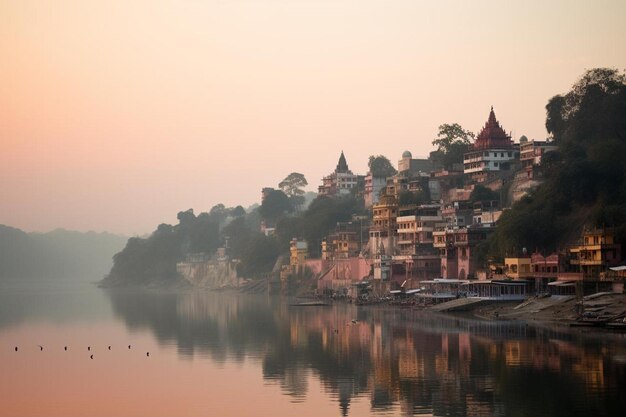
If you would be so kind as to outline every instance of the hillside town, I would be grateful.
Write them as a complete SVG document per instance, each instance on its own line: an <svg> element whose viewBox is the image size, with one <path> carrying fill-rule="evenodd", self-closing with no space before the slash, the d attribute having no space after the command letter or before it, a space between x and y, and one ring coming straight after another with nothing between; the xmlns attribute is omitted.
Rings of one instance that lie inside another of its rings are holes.
<svg viewBox="0 0 626 417"><path fill-rule="evenodd" d="M444 167L433 162L433 158L413 158L411 151L404 151L397 163L397 174L385 177L369 172L364 175L354 174L349 168L346 156L341 152L335 170L323 178L318 190L320 196L339 198L350 194L362 196L370 216L355 216L349 221L337 222L335 230L321 241L321 257L309 257L309 243L295 235L291 243L289 263L280 269L280 279L283 284L294 277L312 274L316 282L317 293L352 298L392 295L413 296L428 304L451 300L467 294L490 299L522 300L530 295L542 294L565 295L603 291L622 292L626 267L621 264L622 257L620 245L615 243L612 225L601 227L583 225L579 237L567 247L553 253L542 253L534 248L520 248L500 261L485 258L480 246L493 233L503 212L530 192L543 180L542 158L557 147L549 140L529 140L524 137L516 143L500 124L492 107L486 122L467 152L463 154L463 163ZM415 204L409 197L416 194L429 196L426 200ZM488 189L487 198L474 198L476 189ZM262 225L263 233L274 234L273 228Z"/></svg>

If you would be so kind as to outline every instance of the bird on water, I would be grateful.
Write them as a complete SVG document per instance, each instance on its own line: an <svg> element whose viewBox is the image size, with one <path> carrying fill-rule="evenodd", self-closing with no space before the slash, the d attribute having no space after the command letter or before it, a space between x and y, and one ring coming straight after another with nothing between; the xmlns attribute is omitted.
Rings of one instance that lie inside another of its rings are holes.
<svg viewBox="0 0 626 417"><path fill-rule="evenodd" d="M149 357L150 353L148 352L146 352L146 356Z"/></svg>
<svg viewBox="0 0 626 417"><path fill-rule="evenodd" d="M91 349L90 345L89 347L88 345L88 351L92 350Z"/></svg>
<svg viewBox="0 0 626 417"><path fill-rule="evenodd" d="M128 345L128 349L131 349L131 345Z"/></svg>
<svg viewBox="0 0 626 417"><path fill-rule="evenodd" d="M94 354L90 355L90 359L93 359L93 355Z"/></svg>
<svg viewBox="0 0 626 417"><path fill-rule="evenodd" d="M16 353L18 351L18 347L16 345L15 349Z"/></svg>
<svg viewBox="0 0 626 417"><path fill-rule="evenodd" d="M64 349L66 352L68 348L67 347L66 345L64 348Z"/></svg>

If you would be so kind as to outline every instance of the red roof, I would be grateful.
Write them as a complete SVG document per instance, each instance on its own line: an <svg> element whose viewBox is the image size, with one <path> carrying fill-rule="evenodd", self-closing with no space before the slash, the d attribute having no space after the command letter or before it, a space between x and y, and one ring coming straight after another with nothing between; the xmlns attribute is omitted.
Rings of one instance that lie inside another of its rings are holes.
<svg viewBox="0 0 626 417"><path fill-rule="evenodd" d="M500 125L496 118L493 108L492 106L491 109L488 120L480 133L479 133L473 146L474 149L509 148L513 146L513 143L510 136L506 134L506 133Z"/></svg>

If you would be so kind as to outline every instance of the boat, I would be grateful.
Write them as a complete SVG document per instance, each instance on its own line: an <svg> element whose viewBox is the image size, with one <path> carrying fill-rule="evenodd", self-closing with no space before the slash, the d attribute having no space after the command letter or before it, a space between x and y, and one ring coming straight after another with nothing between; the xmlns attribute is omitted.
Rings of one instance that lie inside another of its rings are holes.
<svg viewBox="0 0 626 417"><path fill-rule="evenodd" d="M331 304L321 301L312 301L308 302L303 302L292 304L289 305L291 306L299 307L314 306L330 306Z"/></svg>

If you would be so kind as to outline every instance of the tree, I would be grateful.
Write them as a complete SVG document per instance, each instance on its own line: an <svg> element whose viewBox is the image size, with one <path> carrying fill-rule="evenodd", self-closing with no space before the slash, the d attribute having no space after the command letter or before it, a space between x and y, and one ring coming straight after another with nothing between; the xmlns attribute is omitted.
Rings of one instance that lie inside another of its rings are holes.
<svg viewBox="0 0 626 417"><path fill-rule="evenodd" d="M398 198L398 203L400 206L413 205L425 204L428 200L424 192L420 191L415 192L406 190L400 192Z"/></svg>
<svg viewBox="0 0 626 417"><path fill-rule="evenodd" d="M278 219L286 214L291 212L293 209L288 197L283 191L269 188L265 190L264 197L259 211L263 219L274 225Z"/></svg>
<svg viewBox="0 0 626 417"><path fill-rule="evenodd" d="M582 226L586 224L598 226L615 226L615 238L618 243L626 242L626 162L623 157L626 153L626 76L617 70L601 68L588 71L576 82L568 93L552 97L546 106L547 113L546 127L559 147L559 151L546 154L542 160L546 180L536 190L502 214L491 242L491 254L502 256L523 247L536 248L542 251L552 251L563 247L580 236Z"/></svg>
<svg viewBox="0 0 626 417"><path fill-rule="evenodd" d="M302 196L305 192L301 189L309 184L303 174L295 172L291 172L285 179L279 183L279 187L288 197L297 196Z"/></svg>
<svg viewBox="0 0 626 417"><path fill-rule="evenodd" d="M499 201L500 199L499 193L479 184L477 184L474 188L470 196L470 200L473 204L475 202L490 201Z"/></svg>
<svg viewBox="0 0 626 417"><path fill-rule="evenodd" d="M441 163L445 168L449 168L454 164L463 163L463 154L467 152L475 136L473 132L464 129L457 123L445 124L440 125L437 137L432 142L433 145L437 146L437 150L431 154L431 159L434 159Z"/></svg>
<svg viewBox="0 0 626 417"><path fill-rule="evenodd" d="M368 165L370 173L375 177L382 177L386 178L397 174L397 170L393 166L387 157L380 155L371 155L369 158Z"/></svg>
<svg viewBox="0 0 626 417"><path fill-rule="evenodd" d="M225 206L224 204L220 203L211 208L209 212L209 215L215 219L218 223L222 223L226 218L228 215L228 211Z"/></svg>
<svg viewBox="0 0 626 417"><path fill-rule="evenodd" d="M231 216L236 218L240 217L245 216L246 212L244 208L240 205L239 205L230 210L230 214Z"/></svg>
<svg viewBox="0 0 626 417"><path fill-rule="evenodd" d="M303 174L296 172L292 172L282 181L278 185L281 190L287 195L291 202L293 207L297 208L301 207L305 200L304 197L305 192L302 188L308 185L307 181Z"/></svg>

